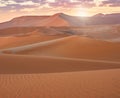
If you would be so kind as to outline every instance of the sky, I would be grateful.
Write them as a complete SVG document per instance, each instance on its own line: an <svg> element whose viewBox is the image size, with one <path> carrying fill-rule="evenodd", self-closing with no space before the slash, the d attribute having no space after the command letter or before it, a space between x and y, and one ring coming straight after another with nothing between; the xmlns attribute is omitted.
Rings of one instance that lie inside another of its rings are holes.
<svg viewBox="0 0 120 98"><path fill-rule="evenodd" d="M0 0L0 22L8 21L9 20L15 17L30 15L51 15L57 13L64 13L69 15L78 16L91 16L96 14L99 13L107 14L112 13L120 13L120 0Z"/></svg>

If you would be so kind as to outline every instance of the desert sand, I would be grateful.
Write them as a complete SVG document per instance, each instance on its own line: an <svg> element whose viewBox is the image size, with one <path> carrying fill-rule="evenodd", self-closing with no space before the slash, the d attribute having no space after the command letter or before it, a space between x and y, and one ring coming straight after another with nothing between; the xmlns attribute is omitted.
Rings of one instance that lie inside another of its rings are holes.
<svg viewBox="0 0 120 98"><path fill-rule="evenodd" d="M26 56L6 55L1 55L0 58L0 72L2 72L0 75L0 84L2 84L0 87L0 97L3 98L21 98L25 97L36 98L34 97L41 98L46 98L50 97L55 98L94 98L101 98L105 97L114 98L119 98L120 89L119 84L120 86L120 80L119 76L120 72L120 64L102 63L87 62L81 61L68 60L52 58L48 57L34 57Z"/></svg>
<svg viewBox="0 0 120 98"><path fill-rule="evenodd" d="M28 55L45 56L63 57L74 58L90 59L105 60L111 60L120 61L120 51L119 53L120 47L120 43L115 43L107 42L99 40L97 40L85 37L75 36L71 36L67 37L56 39L55 40L47 41L29 45L19 47L6 49L1 50L1 52L6 53L21 54Z"/></svg>
<svg viewBox="0 0 120 98"><path fill-rule="evenodd" d="M97 98L119 98L120 96L119 97L120 90L119 92L120 86L119 88L120 83L119 82L120 80L118 76L120 74L120 70L116 70L108 70L92 71L76 72L64 73L46 74L23 74L17 75L19 74L13 75L0 75L0 84L2 84L0 87L0 97L5 98L28 98L36 98L34 97L41 98L49 98L47 97L57 98L94 98L92 97Z"/></svg>
<svg viewBox="0 0 120 98"><path fill-rule="evenodd" d="M98 26L80 27L31 27L31 30L27 27L17 27L4 29L0 30L0 85L0 98L120 98L120 77L119 79L120 72L120 50L119 33L119 24L114 26L105 26L103 33L101 29L93 29L94 27L98 28ZM114 27L112 29L116 33L110 33L112 32L110 27ZM55 19L59 20L57 15L54 15ZM113 41L117 39L119 41ZM109 33L106 32L111 30ZM55 22L59 22L58 23L62 20ZM105 33L105 36L102 35ZM94 30L92 31L89 30Z"/></svg>
<svg viewBox="0 0 120 98"><path fill-rule="evenodd" d="M114 61L97 60L83 59L79 59L63 58L58 57L40 56L41 57L35 56L18 55L6 55L1 54L0 57L1 62L0 63L0 72L3 73L52 73L63 72L82 71L93 70L108 69L112 69L119 68L120 66L120 62Z"/></svg>
<svg viewBox="0 0 120 98"><path fill-rule="evenodd" d="M0 37L1 35L0 40L1 43L0 44L0 49L8 48L13 47L21 46L31 44L40 42L50 40L59 38L67 36L67 34L64 34L60 32L56 31L53 29L47 28L47 30L43 28L40 28L40 29L36 27L30 28L18 28L14 27L16 28L10 28L2 30L0 30ZM49 36L52 35L54 36Z"/></svg>

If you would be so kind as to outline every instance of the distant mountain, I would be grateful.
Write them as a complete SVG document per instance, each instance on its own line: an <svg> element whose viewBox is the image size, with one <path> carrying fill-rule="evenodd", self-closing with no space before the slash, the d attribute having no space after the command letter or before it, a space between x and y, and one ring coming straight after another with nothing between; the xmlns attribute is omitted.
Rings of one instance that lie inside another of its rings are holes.
<svg viewBox="0 0 120 98"><path fill-rule="evenodd" d="M26 16L18 17L6 22L2 23L0 23L0 29L12 27L31 27L42 26L46 26L50 27L51 26L55 27L64 26L75 26L79 27L77 26L90 25L97 25L112 24L120 24L120 13L112 14L104 14L100 13L91 17L84 17L72 16L61 13L57 13L57 14L50 16Z"/></svg>

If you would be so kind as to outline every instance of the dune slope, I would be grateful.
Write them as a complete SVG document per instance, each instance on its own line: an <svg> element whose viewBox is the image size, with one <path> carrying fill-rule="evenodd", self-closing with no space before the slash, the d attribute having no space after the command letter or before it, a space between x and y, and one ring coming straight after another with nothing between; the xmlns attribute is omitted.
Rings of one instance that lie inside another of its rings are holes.
<svg viewBox="0 0 120 98"><path fill-rule="evenodd" d="M69 36L71 37L60 38L60 39L48 41L40 43L30 45L26 46L19 47L7 49L6 50L2 50L2 52L14 53L19 54L29 55L46 56L64 57L73 58L91 59L111 60L115 60L120 61L120 51L119 53L120 48L120 44L118 43L114 43L102 41L88 38L84 37L76 36Z"/></svg>
<svg viewBox="0 0 120 98"><path fill-rule="evenodd" d="M120 62L101 61L86 60L80 59L76 60L76 59L63 58L49 57L43 57L29 56L13 55L0 55L0 73L7 73L5 74L12 73L47 73L64 72L81 71L94 70L109 69L113 69L120 68Z"/></svg>
<svg viewBox="0 0 120 98"><path fill-rule="evenodd" d="M26 28L22 27L24 28L12 28L1 30L0 31L0 36L1 34L0 40L1 44L0 42L0 49L14 47L21 46L25 45L32 44L44 41L55 39L63 37L68 36L68 35L61 32L55 30L51 28L37 27L30 28Z"/></svg>

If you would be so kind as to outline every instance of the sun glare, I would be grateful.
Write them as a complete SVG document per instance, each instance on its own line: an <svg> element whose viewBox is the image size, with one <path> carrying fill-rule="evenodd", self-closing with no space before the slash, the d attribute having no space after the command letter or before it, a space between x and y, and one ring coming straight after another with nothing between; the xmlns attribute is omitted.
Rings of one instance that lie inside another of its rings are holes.
<svg viewBox="0 0 120 98"><path fill-rule="evenodd" d="M84 17L88 16L88 13L84 11L82 11L78 13L79 16Z"/></svg>
<svg viewBox="0 0 120 98"><path fill-rule="evenodd" d="M77 14L79 16L84 17L89 16L88 12L84 9L82 9L78 11Z"/></svg>
<svg viewBox="0 0 120 98"><path fill-rule="evenodd" d="M80 16L84 17L89 15L87 14L89 13L84 12L80 12L79 15Z"/></svg>

